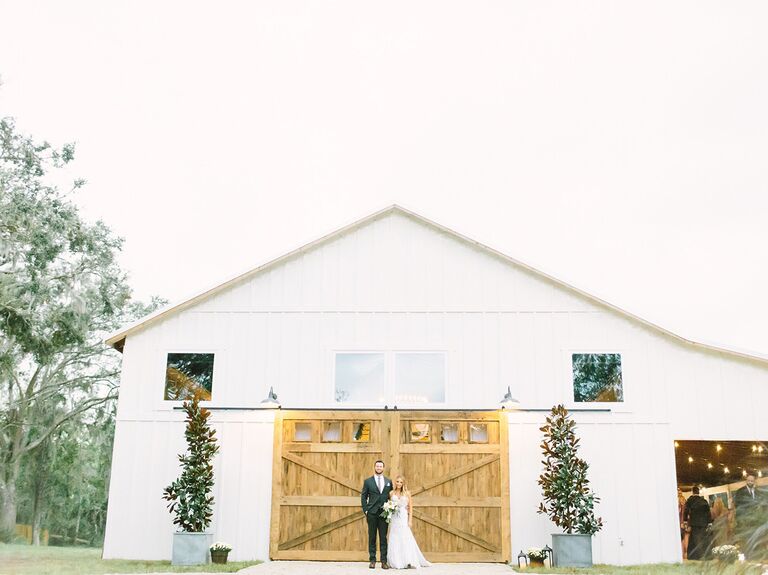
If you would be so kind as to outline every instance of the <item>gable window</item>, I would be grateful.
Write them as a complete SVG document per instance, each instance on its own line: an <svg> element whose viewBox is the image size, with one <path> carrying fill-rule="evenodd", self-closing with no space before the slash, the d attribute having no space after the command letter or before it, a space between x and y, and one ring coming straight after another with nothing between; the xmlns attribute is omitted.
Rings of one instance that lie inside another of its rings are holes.
<svg viewBox="0 0 768 575"><path fill-rule="evenodd" d="M341 403L384 403L385 393L385 357L383 353L337 353L336 357L335 372L335 401Z"/></svg>
<svg viewBox="0 0 768 575"><path fill-rule="evenodd" d="M574 402L623 402L624 398L622 372L621 354L615 353L600 353L596 354L580 353L573 353L572 358Z"/></svg>
<svg viewBox="0 0 768 575"><path fill-rule="evenodd" d="M336 402L354 405L368 405L373 404L395 406L426 404L440 404L446 402L446 354L442 352L391 351L381 352L364 352L336 352L335 357L334 386L334 398Z"/></svg>
<svg viewBox="0 0 768 575"><path fill-rule="evenodd" d="M187 400L197 396L200 400L207 401L212 399L214 353L167 353L164 399L180 401Z"/></svg>
<svg viewBox="0 0 768 575"><path fill-rule="evenodd" d="M441 353L395 353L395 404L445 403L445 356Z"/></svg>

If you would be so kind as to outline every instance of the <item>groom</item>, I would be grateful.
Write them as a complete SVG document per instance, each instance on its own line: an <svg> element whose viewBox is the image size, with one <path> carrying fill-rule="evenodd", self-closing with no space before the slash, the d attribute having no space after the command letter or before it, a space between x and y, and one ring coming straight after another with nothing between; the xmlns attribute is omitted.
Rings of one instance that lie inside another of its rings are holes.
<svg viewBox="0 0 768 575"><path fill-rule="evenodd" d="M374 467L375 474L364 481L361 496L361 504L367 519L368 529L370 569L374 569L376 561L376 538L378 532L381 565L382 569L388 569L387 558L387 536L388 524L380 514L383 505L388 500L392 485L391 480L384 476L384 461L376 460Z"/></svg>

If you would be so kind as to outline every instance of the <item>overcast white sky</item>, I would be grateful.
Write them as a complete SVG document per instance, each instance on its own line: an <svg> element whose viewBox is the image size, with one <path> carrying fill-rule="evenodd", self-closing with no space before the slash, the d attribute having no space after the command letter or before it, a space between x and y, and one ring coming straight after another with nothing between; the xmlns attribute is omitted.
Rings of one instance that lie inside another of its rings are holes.
<svg viewBox="0 0 768 575"><path fill-rule="evenodd" d="M20 130L58 143L77 141L75 174L90 181L77 199L89 218L101 218L126 240L123 261L138 297L158 294L175 301L389 204L398 203L685 336L768 353L768 267L766 263L768 197L768 3L761 1L493 1L375 2L352 1L172 2L0 2L0 115L16 117Z"/></svg>

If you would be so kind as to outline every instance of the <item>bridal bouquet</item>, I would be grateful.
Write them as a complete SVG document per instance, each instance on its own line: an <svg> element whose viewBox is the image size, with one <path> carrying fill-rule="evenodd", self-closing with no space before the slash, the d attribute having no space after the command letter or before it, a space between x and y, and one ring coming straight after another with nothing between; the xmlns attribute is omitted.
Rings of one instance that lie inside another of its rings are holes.
<svg viewBox="0 0 768 575"><path fill-rule="evenodd" d="M399 507L397 503L393 500L389 500L382 506L381 515L387 523L390 523L395 514L396 514Z"/></svg>

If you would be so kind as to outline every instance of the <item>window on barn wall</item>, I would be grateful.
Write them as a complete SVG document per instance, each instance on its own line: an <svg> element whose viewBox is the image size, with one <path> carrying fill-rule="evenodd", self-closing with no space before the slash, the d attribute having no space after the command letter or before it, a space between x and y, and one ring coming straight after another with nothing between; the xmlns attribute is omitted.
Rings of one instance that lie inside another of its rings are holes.
<svg viewBox="0 0 768 575"><path fill-rule="evenodd" d="M446 370L445 365L445 353L428 353L395 353L395 403L399 405L404 404L433 403L445 403Z"/></svg>
<svg viewBox="0 0 768 575"><path fill-rule="evenodd" d="M617 353L604 353L596 354L574 353L572 357L572 363L574 402L624 402L621 355Z"/></svg>
<svg viewBox="0 0 768 575"><path fill-rule="evenodd" d="M196 396L201 400L211 400L212 394L214 358L214 353L168 353L167 357L164 399L181 401L190 399Z"/></svg>
<svg viewBox="0 0 768 575"><path fill-rule="evenodd" d="M335 360L335 401L341 403L386 403L385 358L384 353L337 353Z"/></svg>

